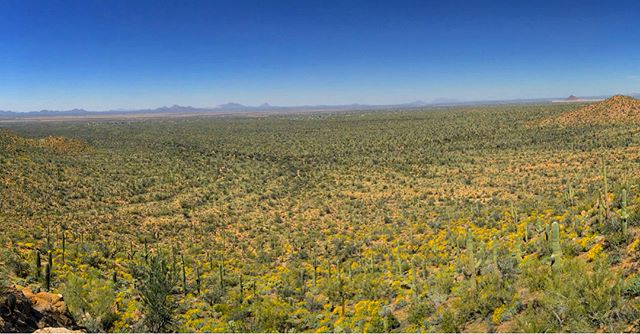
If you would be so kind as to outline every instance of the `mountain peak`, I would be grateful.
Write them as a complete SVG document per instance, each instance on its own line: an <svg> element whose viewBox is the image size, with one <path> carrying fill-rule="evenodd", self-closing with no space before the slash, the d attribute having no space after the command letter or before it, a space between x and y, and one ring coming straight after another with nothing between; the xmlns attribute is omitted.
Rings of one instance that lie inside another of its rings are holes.
<svg viewBox="0 0 640 334"><path fill-rule="evenodd" d="M222 104L218 106L221 109L240 109L247 108L246 106L238 103L232 102L227 102L229 103Z"/></svg>

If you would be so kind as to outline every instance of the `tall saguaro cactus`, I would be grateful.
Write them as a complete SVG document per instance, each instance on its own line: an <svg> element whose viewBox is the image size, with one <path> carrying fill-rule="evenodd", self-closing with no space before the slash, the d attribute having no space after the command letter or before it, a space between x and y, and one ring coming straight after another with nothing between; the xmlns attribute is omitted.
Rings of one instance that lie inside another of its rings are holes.
<svg viewBox="0 0 640 334"><path fill-rule="evenodd" d="M519 221L518 213L517 210L516 210L513 202L511 202L510 209L511 213L510 213L513 220L513 225L511 229L515 231L517 228Z"/></svg>
<svg viewBox="0 0 640 334"><path fill-rule="evenodd" d="M498 240L496 236L493 237L492 250L492 260L494 267L495 270L499 272L498 255L498 248L497 246Z"/></svg>
<svg viewBox="0 0 640 334"><path fill-rule="evenodd" d="M318 261L316 256L314 254L313 261L313 281L314 287L317 286L317 281L318 273L317 268L318 270Z"/></svg>
<svg viewBox="0 0 640 334"><path fill-rule="evenodd" d="M622 222L622 233L624 238L627 238L628 234L628 220L630 215L629 215L627 206L628 204L627 196L627 192L625 188L622 191L622 201L620 215Z"/></svg>
<svg viewBox="0 0 640 334"><path fill-rule="evenodd" d="M558 223L554 221L551 226L550 235L549 239L552 256L551 254L552 265L554 265L560 261L562 254L560 243L559 227Z"/></svg>
<svg viewBox="0 0 640 334"><path fill-rule="evenodd" d="M38 249L36 248L34 252L35 270L35 278L39 280L40 279L41 271L41 262L40 253Z"/></svg>
<svg viewBox="0 0 640 334"><path fill-rule="evenodd" d="M473 238L470 228L467 228L466 241L466 248L467 266L468 272L471 277L471 285L474 290L476 286L476 269Z"/></svg>
<svg viewBox="0 0 640 334"><path fill-rule="evenodd" d="M45 265L45 289L48 291L50 291L51 285L51 267L48 262Z"/></svg>
<svg viewBox="0 0 640 334"><path fill-rule="evenodd" d="M220 261L218 266L219 282L219 286L221 293L224 293L224 270L223 263L224 262Z"/></svg>
<svg viewBox="0 0 640 334"><path fill-rule="evenodd" d="M572 186L570 184L569 186L566 195L566 203L568 210L568 221L571 225L575 227L574 211L575 201L575 193Z"/></svg>
<svg viewBox="0 0 640 334"><path fill-rule="evenodd" d="M62 229L61 237L62 247L62 266L64 266L65 262L66 244L66 230L64 229Z"/></svg>
<svg viewBox="0 0 640 334"><path fill-rule="evenodd" d="M598 191L598 197L597 206L598 210L597 215L598 226L601 230L604 228L605 224L606 216L605 201L606 195L603 195L601 191Z"/></svg>
<svg viewBox="0 0 640 334"><path fill-rule="evenodd" d="M199 264L195 266L196 282L196 290L199 295L201 291L201 280Z"/></svg>
<svg viewBox="0 0 640 334"><path fill-rule="evenodd" d="M188 292L186 278L186 268L185 263L184 256L181 252L180 257L181 255L182 273L182 283L183 293L186 295Z"/></svg>
<svg viewBox="0 0 640 334"><path fill-rule="evenodd" d="M609 209L608 196L609 192L608 181L607 168L606 163L604 157L601 158L602 166L603 190L604 194L603 195L603 201L605 212L605 219L609 219Z"/></svg>
<svg viewBox="0 0 640 334"><path fill-rule="evenodd" d="M403 261L401 255L401 250L399 242L397 244L396 260L396 264L399 276L404 276Z"/></svg>
<svg viewBox="0 0 640 334"><path fill-rule="evenodd" d="M49 251L48 254L48 264L51 269L53 266L53 260L52 251Z"/></svg>

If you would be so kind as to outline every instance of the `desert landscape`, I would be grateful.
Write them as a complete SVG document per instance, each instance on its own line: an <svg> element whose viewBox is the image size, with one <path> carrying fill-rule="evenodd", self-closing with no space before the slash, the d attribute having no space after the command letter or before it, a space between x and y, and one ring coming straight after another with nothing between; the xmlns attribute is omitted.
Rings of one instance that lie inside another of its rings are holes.
<svg viewBox="0 0 640 334"><path fill-rule="evenodd" d="M368 0L1 0L0 9L0 333L639 333L640 325L640 1Z"/></svg>
<svg viewBox="0 0 640 334"><path fill-rule="evenodd" d="M443 110L350 111L345 113L162 119L149 120L28 122L4 124L0 136L2 197L1 210L4 278L18 291L47 291L64 295L64 308L77 325L92 331L290 331L472 331L477 332L638 331L640 217L637 179L640 101L630 97L616 96L594 104L460 107Z"/></svg>

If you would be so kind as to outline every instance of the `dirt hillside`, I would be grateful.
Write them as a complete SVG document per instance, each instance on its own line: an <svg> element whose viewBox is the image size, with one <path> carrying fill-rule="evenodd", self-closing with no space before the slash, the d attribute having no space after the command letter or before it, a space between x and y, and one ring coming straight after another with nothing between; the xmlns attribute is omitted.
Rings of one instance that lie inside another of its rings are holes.
<svg viewBox="0 0 640 334"><path fill-rule="evenodd" d="M543 125L559 124L564 125L595 124L627 122L640 123L640 100L629 96L617 95L603 101L588 105L579 109L563 114L558 117L549 118L542 121Z"/></svg>

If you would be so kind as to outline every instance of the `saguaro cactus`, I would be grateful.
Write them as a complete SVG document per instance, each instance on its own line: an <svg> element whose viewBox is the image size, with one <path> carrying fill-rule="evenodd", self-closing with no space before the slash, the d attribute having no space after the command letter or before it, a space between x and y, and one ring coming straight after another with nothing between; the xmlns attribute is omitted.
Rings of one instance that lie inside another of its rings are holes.
<svg viewBox="0 0 640 334"><path fill-rule="evenodd" d="M239 303L243 303L244 301L244 289L243 280L243 276L242 272L240 272L239 277L239 282L240 292L239 299Z"/></svg>
<svg viewBox="0 0 640 334"><path fill-rule="evenodd" d="M519 222L519 219L517 210L516 210L513 202L511 202L511 206L510 210L511 212L511 216L513 220L513 225L512 229L515 230L517 229L517 226Z"/></svg>
<svg viewBox="0 0 640 334"><path fill-rule="evenodd" d="M403 263L403 261L401 255L401 251L399 243L397 245L396 260L396 264L399 276L404 276Z"/></svg>
<svg viewBox="0 0 640 334"><path fill-rule="evenodd" d="M317 286L317 282L318 272L317 273L318 263L317 258L315 255L313 258L313 281L314 287Z"/></svg>
<svg viewBox="0 0 640 334"><path fill-rule="evenodd" d="M36 279L40 279L41 271L41 262L40 253L38 249L35 249L34 256L35 260L35 275L34 275Z"/></svg>
<svg viewBox="0 0 640 334"><path fill-rule="evenodd" d="M198 265L197 264L195 268L196 278L196 290L199 295L201 291L201 283L200 270Z"/></svg>
<svg viewBox="0 0 640 334"><path fill-rule="evenodd" d="M455 251L456 249L455 256L456 261L455 266L455 268L456 272L460 273L464 273L464 269L462 264L461 257L462 252L458 246L456 246Z"/></svg>
<svg viewBox="0 0 640 334"><path fill-rule="evenodd" d="M412 265L412 280L411 287L413 294L414 297L418 297L419 293L420 294L418 282L417 267L418 267L416 263L415 264L415 259L412 259L411 263Z"/></svg>
<svg viewBox="0 0 640 334"><path fill-rule="evenodd" d="M551 226L550 236L549 241L550 239L550 246L552 253L551 257L552 265L559 262L562 255L562 251L560 245L559 226L557 222L553 222Z"/></svg>
<svg viewBox="0 0 640 334"><path fill-rule="evenodd" d="M219 287L222 294L224 291L224 270L222 261L220 261L218 266L219 272Z"/></svg>
<svg viewBox="0 0 640 334"><path fill-rule="evenodd" d="M550 227L551 226L547 225L545 227L545 241L550 241Z"/></svg>
<svg viewBox="0 0 640 334"><path fill-rule="evenodd" d="M472 234L470 228L467 228L466 242L466 246L467 268L468 272L471 277L471 285L474 290L476 286L476 266L475 261L474 246Z"/></svg>
<svg viewBox="0 0 640 334"><path fill-rule="evenodd" d="M628 219L630 215L629 216L627 205L627 193L626 189L622 189L622 205L620 215L622 222L622 233L625 239L626 237L627 239L628 227Z"/></svg>
<svg viewBox="0 0 640 334"><path fill-rule="evenodd" d="M45 289L48 291L50 291L51 285L51 267L48 262L45 265Z"/></svg>
<svg viewBox="0 0 640 334"><path fill-rule="evenodd" d="M48 264L51 269L53 266L53 262L52 251L49 251L48 254Z"/></svg>
<svg viewBox="0 0 640 334"><path fill-rule="evenodd" d="M601 191L599 191L598 194L598 202L597 200L598 213L597 218L600 230L602 230L604 227L606 215L605 203L604 205L606 195L603 195Z"/></svg>
<svg viewBox="0 0 640 334"><path fill-rule="evenodd" d="M50 229L50 224L47 224L46 235L46 247L48 251L51 247Z"/></svg>
<svg viewBox="0 0 640 334"><path fill-rule="evenodd" d="M513 252L515 259L519 265L522 259L522 250L521 241L518 239L516 239L514 252Z"/></svg>
<svg viewBox="0 0 640 334"><path fill-rule="evenodd" d="M257 283L255 279L252 282L252 288L253 298L256 298L257 296L257 289L256 287Z"/></svg>
<svg viewBox="0 0 640 334"><path fill-rule="evenodd" d="M486 259L486 247L485 243L481 242L479 242L479 245L477 257L479 260L479 261L476 265L476 269L484 267Z"/></svg>
<svg viewBox="0 0 640 334"><path fill-rule="evenodd" d="M469 227L467 227L466 232L465 245L467 250L471 250L473 253L473 238L472 233Z"/></svg>
<svg viewBox="0 0 640 334"><path fill-rule="evenodd" d="M605 210L605 219L609 219L609 216L608 193L609 195L608 189L607 168L604 157L603 156L601 160L602 162L602 167L603 189L604 192L603 197L603 202Z"/></svg>
<svg viewBox="0 0 640 334"><path fill-rule="evenodd" d="M64 229L62 229L61 242L62 240L62 266L64 266L65 262L66 244L66 230Z"/></svg>
<svg viewBox="0 0 640 334"><path fill-rule="evenodd" d="M575 204L575 193L573 188L570 184L569 186L566 193L566 198L565 198L567 206L570 208L574 206Z"/></svg>
<svg viewBox="0 0 640 334"><path fill-rule="evenodd" d="M340 270L338 270L339 288L339 293L341 301L341 309L340 313L341 317L344 317L345 313L346 303L346 294L344 288L344 282L340 272Z"/></svg>
<svg viewBox="0 0 640 334"><path fill-rule="evenodd" d="M497 237L494 236L492 246L492 261L495 267L495 271L499 271L498 257L497 244Z"/></svg>
<svg viewBox="0 0 640 334"><path fill-rule="evenodd" d="M186 272L186 268L184 258L184 256L181 252L182 275L182 279L183 293L186 295L188 291L187 291Z"/></svg>

